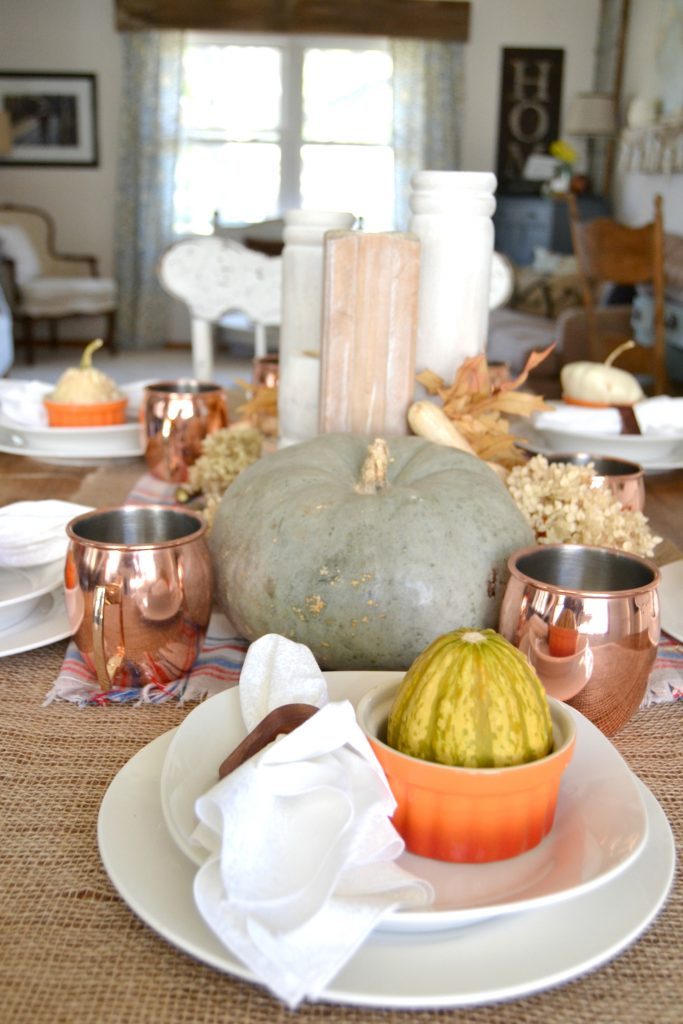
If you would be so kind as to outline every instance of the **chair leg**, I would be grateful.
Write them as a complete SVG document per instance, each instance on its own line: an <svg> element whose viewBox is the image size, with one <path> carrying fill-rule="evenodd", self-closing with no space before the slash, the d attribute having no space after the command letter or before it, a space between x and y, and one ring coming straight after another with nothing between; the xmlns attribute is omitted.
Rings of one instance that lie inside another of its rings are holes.
<svg viewBox="0 0 683 1024"><path fill-rule="evenodd" d="M57 320L53 318L48 320L49 336L50 348L53 350L58 347L58 337Z"/></svg>
<svg viewBox="0 0 683 1024"><path fill-rule="evenodd" d="M111 311L105 314L106 325L105 338L104 337L105 345L110 352L115 355L118 351L115 337L116 317L116 311Z"/></svg>
<svg viewBox="0 0 683 1024"><path fill-rule="evenodd" d="M191 333L193 376L200 381L211 381L213 376L213 339L211 322L196 316L191 317Z"/></svg>
<svg viewBox="0 0 683 1024"><path fill-rule="evenodd" d="M262 323L256 323L254 330L254 352L255 358L260 359L266 358L267 354L267 343L266 326Z"/></svg>

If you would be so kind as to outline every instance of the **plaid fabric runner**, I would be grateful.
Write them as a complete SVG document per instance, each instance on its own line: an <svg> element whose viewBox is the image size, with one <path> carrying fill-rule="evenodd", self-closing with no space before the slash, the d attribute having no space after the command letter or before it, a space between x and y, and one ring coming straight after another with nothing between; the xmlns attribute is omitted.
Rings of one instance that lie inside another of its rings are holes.
<svg viewBox="0 0 683 1024"><path fill-rule="evenodd" d="M46 698L45 705L56 699L64 699L81 706L127 703L160 703L174 698L182 702L200 700L237 684L249 642L238 635L223 614L215 612L212 616L202 649L190 672L182 678L161 686L151 684L142 688L118 689L102 692L84 662L74 642L69 643L61 670ZM642 706L672 702L683 698L683 644L663 633L661 638L657 657ZM175 505L175 487L145 473L137 482L127 498L131 503Z"/></svg>

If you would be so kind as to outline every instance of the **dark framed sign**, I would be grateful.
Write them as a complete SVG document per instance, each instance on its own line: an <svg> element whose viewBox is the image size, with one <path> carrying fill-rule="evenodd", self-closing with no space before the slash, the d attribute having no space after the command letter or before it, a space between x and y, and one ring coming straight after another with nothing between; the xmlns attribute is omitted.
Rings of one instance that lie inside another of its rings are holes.
<svg viewBox="0 0 683 1024"><path fill-rule="evenodd" d="M27 166L95 166L98 162L96 105L96 75L86 73L0 72L0 108L6 111L10 118L12 141L11 151L0 157L0 163Z"/></svg>
<svg viewBox="0 0 683 1024"><path fill-rule="evenodd" d="M550 144L559 138L559 130L564 50L558 49L519 49L505 48L502 52L501 84L497 168L498 191L502 193L521 190L524 166L529 155L533 153L547 153Z"/></svg>

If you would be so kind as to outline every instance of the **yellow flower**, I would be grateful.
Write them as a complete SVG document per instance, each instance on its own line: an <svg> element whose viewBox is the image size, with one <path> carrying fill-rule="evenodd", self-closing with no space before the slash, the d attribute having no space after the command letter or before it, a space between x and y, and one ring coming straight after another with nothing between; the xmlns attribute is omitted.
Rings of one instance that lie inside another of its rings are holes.
<svg viewBox="0 0 683 1024"><path fill-rule="evenodd" d="M576 161L577 155L576 151L568 143L563 140L557 140L550 144L549 150L550 154L563 164L571 166Z"/></svg>

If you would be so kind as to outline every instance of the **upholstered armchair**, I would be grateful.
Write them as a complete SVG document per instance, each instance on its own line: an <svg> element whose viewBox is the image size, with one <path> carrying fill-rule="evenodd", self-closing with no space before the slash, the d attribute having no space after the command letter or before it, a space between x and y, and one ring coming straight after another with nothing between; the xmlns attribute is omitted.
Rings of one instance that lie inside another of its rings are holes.
<svg viewBox="0 0 683 1024"><path fill-rule="evenodd" d="M117 292L115 280L99 276L97 262L94 256L60 254L56 249L54 223L48 214L38 208L12 204L0 204L0 268L1 280L15 323L20 325L28 363L34 362L34 325L40 321L47 321L52 345L57 342L57 325L60 320L75 317L103 317L105 321L104 341L113 351Z"/></svg>

